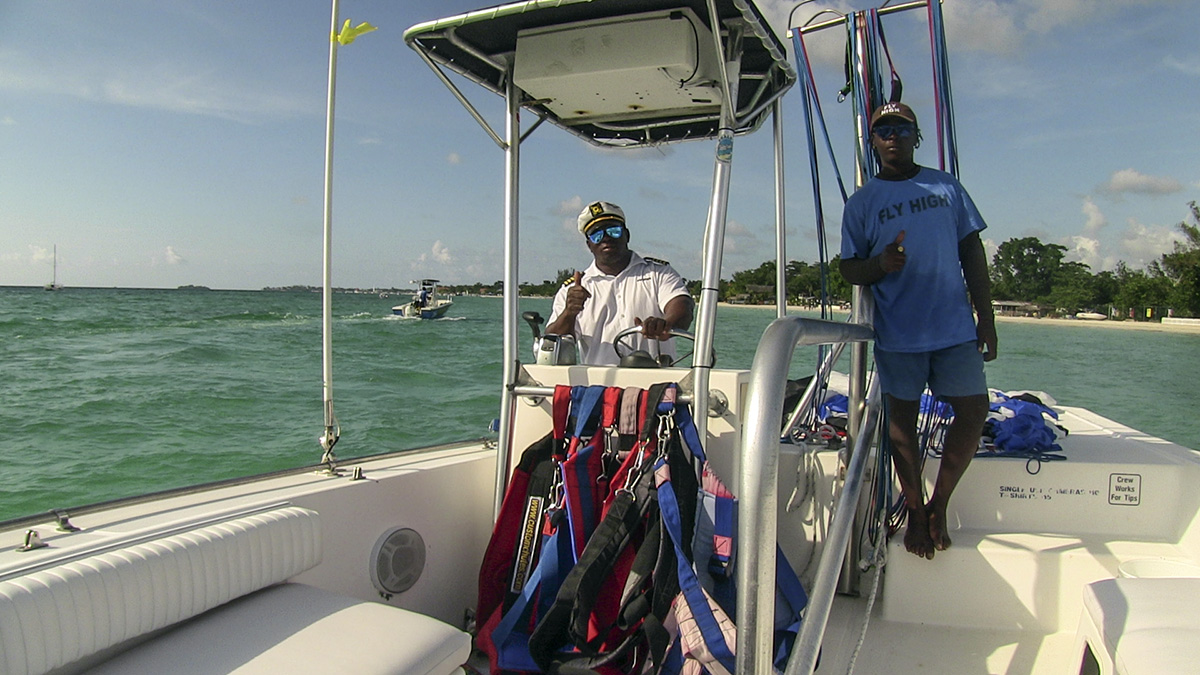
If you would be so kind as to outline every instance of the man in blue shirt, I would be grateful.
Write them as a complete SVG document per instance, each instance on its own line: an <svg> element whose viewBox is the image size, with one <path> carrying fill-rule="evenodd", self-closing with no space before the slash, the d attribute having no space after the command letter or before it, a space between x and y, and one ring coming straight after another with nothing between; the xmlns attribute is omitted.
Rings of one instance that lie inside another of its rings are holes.
<svg viewBox="0 0 1200 675"><path fill-rule="evenodd" d="M987 226L964 188L950 174L917 165L912 158L921 138L912 109L896 101L879 107L871 117L871 143L881 165L880 173L849 198L843 216L840 272L849 283L869 286L875 301L875 364L887 405L893 459L908 513L908 527L904 538L906 550L928 559L951 544L945 517L950 496L977 450L989 403L983 363L996 358L997 342L985 253L978 233ZM942 460L930 500L924 502L920 449L916 426L922 393L926 386L952 406L955 415L945 437Z"/></svg>

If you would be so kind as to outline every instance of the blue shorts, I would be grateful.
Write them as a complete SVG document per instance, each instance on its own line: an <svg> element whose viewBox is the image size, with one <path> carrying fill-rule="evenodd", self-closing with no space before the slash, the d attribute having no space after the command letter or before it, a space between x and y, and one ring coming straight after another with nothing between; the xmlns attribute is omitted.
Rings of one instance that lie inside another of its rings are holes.
<svg viewBox="0 0 1200 675"><path fill-rule="evenodd" d="M882 392L900 400L919 401L927 383L934 396L957 397L987 394L983 356L979 351L975 340L935 351L911 353L887 351L875 347L874 356Z"/></svg>

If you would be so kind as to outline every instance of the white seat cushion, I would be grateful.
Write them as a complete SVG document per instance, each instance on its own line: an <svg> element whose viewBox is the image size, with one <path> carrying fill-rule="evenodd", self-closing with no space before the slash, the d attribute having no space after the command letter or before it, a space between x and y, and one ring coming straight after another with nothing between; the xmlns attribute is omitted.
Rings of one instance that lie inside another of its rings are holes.
<svg viewBox="0 0 1200 675"><path fill-rule="evenodd" d="M358 675L391 674L448 674L467 661L470 651L469 635L433 618L391 606L351 598L303 584L286 583L253 593L184 623L102 664L89 673L108 675L128 675L173 673L204 674L352 673Z"/></svg>
<svg viewBox="0 0 1200 675"><path fill-rule="evenodd" d="M317 512L290 505L217 522L161 538L81 556L53 566L0 580L0 673L7 675L38 675L80 661L195 616L244 595L284 581L316 566L321 560L321 526Z"/></svg>
<svg viewBox="0 0 1200 675"><path fill-rule="evenodd" d="M1200 578L1122 578L1098 581L1086 586L1084 593L1085 610L1098 630L1104 643L1092 648L1103 648L1111 656L1117 672L1122 675L1166 675L1174 673L1196 673L1200 663Z"/></svg>

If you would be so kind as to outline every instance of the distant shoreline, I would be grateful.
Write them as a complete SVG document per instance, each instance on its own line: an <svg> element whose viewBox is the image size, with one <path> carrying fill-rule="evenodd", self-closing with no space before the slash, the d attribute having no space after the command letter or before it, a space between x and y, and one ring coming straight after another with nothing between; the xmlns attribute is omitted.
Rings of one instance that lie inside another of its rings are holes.
<svg viewBox="0 0 1200 675"><path fill-rule="evenodd" d="M1144 322L1129 320L1122 321L1027 317L996 315L996 321L1003 323L1021 323L1063 326L1080 326L1126 330L1139 330L1156 332L1200 334L1200 322L1193 324L1165 324L1158 322ZM749 305L720 302L718 306L735 307L753 307L774 310L775 305ZM804 311L812 308L797 306L788 306L788 311ZM835 316L845 318L847 311L834 309Z"/></svg>

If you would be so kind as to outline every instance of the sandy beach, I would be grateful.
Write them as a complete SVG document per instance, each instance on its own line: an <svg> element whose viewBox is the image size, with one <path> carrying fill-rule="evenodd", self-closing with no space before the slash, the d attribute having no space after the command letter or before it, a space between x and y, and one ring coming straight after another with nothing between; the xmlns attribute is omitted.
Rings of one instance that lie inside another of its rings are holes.
<svg viewBox="0 0 1200 675"><path fill-rule="evenodd" d="M1121 321L1105 320L1090 320L1055 318L1018 317L997 315L996 320L1002 322L1016 322L1035 323L1043 325L1061 325L1084 326L1125 330L1140 330L1166 332L1200 333L1200 322L1181 324L1170 323L1166 324L1156 321L1143 321L1125 320Z"/></svg>
<svg viewBox="0 0 1200 675"><path fill-rule="evenodd" d="M1164 324L1157 321L1143 321L1125 320L1121 321L1105 320L1091 320L1056 318L1021 317L997 315L995 319L999 322L1031 323L1041 325L1085 326L1105 329L1154 331L1159 332L1200 334L1200 321L1184 324ZM731 307L756 307L773 310L775 305L742 305L727 303L718 304ZM811 307L789 306L788 311L812 311ZM835 316L843 320L847 314L844 310L834 310Z"/></svg>

